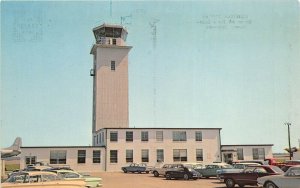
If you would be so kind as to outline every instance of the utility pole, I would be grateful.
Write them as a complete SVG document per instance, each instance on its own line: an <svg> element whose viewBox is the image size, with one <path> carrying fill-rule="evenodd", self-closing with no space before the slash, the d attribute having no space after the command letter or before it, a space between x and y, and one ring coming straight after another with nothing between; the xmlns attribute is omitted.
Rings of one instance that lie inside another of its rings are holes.
<svg viewBox="0 0 300 188"><path fill-rule="evenodd" d="M291 161L292 158L292 154L290 140L290 127L291 123L287 122L284 124L288 126L288 135L289 149L289 155Z"/></svg>

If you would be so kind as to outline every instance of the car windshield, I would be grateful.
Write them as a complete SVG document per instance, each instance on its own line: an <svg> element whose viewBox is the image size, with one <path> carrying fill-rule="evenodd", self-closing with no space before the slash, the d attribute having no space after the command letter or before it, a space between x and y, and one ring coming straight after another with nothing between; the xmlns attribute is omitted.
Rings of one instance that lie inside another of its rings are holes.
<svg viewBox="0 0 300 188"><path fill-rule="evenodd" d="M280 168L276 166L272 166L271 169L276 173L280 173L280 174L284 173Z"/></svg>
<svg viewBox="0 0 300 188"><path fill-rule="evenodd" d="M300 167L291 167L285 174L285 176L300 176Z"/></svg>
<svg viewBox="0 0 300 188"><path fill-rule="evenodd" d="M4 182L13 183L21 183L25 182L26 176L26 174L15 174L13 175Z"/></svg>
<svg viewBox="0 0 300 188"><path fill-rule="evenodd" d="M230 169L234 167L231 165L225 165L221 167L225 169Z"/></svg>

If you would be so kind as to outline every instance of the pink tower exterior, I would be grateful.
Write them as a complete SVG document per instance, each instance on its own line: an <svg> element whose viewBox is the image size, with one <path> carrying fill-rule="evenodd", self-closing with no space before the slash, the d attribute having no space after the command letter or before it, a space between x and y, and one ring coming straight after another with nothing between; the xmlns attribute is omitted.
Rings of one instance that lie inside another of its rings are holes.
<svg viewBox="0 0 300 188"><path fill-rule="evenodd" d="M104 24L93 29L96 40L96 44L94 44L90 52L94 57L93 69L91 69L91 76L93 76L93 133L103 128L129 128L128 98L128 54L132 46L126 46L126 39L127 33L126 29L118 25L110 25Z"/></svg>

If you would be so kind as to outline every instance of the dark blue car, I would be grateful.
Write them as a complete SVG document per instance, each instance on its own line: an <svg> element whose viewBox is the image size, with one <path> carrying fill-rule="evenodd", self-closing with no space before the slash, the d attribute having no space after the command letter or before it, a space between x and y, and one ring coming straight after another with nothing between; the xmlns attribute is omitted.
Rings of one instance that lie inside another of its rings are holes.
<svg viewBox="0 0 300 188"><path fill-rule="evenodd" d="M122 171L125 173L129 172L136 173L134 172L143 173L141 172L149 173L149 171L146 165L144 164L131 163L129 166L122 167Z"/></svg>

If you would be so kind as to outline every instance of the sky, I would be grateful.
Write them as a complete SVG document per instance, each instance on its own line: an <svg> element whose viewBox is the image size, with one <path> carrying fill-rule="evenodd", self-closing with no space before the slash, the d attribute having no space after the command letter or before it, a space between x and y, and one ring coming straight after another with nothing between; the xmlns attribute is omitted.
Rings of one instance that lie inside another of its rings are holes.
<svg viewBox="0 0 300 188"><path fill-rule="evenodd" d="M1 1L1 120L0 135L1 147L8 147L18 135L22 138L23 146L84 146L92 144L92 78L89 74L93 60L90 50L95 40L91 29L104 23L121 24L128 29L127 44L133 47L129 55L129 127L222 128L221 133L222 144L274 144L273 152L283 152L288 146L287 127L284 122L291 122L291 146L299 146L300 132L300 23L299 1L294 0L280 1L276 0L194 1L111 1L90 1L86 2L68 1L39 2Z"/></svg>

